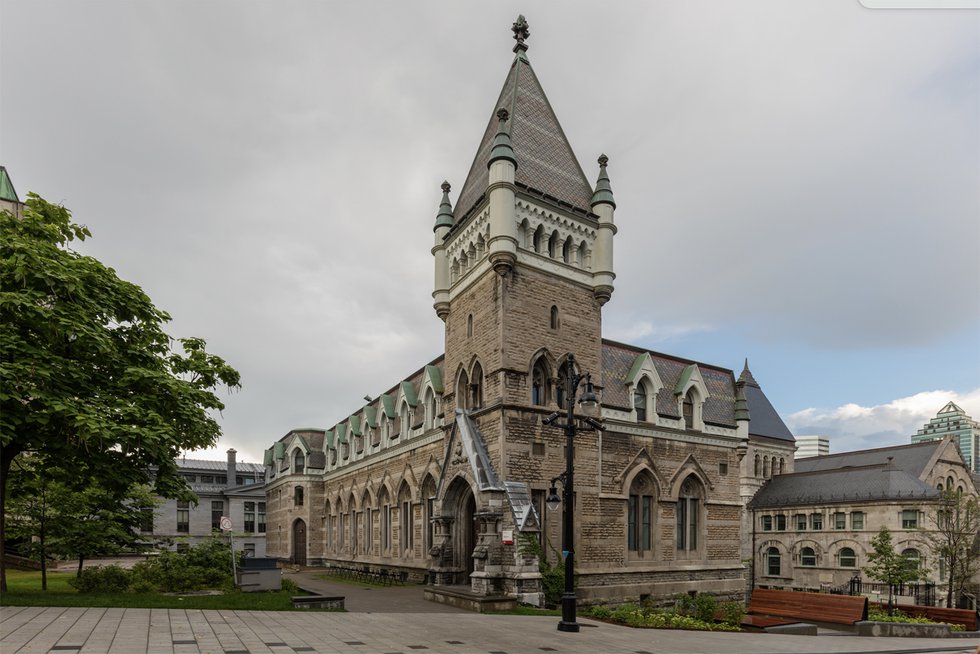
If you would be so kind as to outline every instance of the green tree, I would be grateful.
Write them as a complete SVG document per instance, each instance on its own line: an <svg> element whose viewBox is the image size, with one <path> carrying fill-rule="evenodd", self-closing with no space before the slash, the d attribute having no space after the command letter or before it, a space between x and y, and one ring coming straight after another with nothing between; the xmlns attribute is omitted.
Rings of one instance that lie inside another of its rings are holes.
<svg viewBox="0 0 980 654"><path fill-rule="evenodd" d="M35 452L55 461L66 471L83 467L118 498L135 483L153 482L155 492L166 497L185 497L191 492L177 473L175 459L181 451L213 446L221 432L213 413L225 407L214 391L220 386L239 387L239 373L221 358L207 353L204 340L193 338L174 340L162 328L171 319L136 285L120 279L112 269L71 249L71 243L91 235L88 229L73 222L69 211L31 193L20 218L0 211L0 413L0 551L0 591L7 590L3 552L7 479L13 459L22 452Z"/></svg>
<svg viewBox="0 0 980 654"><path fill-rule="evenodd" d="M863 568L864 572L873 578L889 585L888 605L889 614L893 609L893 591L895 586L919 579L921 575L919 568L895 550L892 541L890 530L886 527L882 526L878 534L871 540L872 552L868 555L869 565Z"/></svg>
<svg viewBox="0 0 980 654"><path fill-rule="evenodd" d="M962 596L969 588L980 569L980 502L975 494L966 494L948 489L942 492L939 504L935 512L928 517L929 528L922 533L929 544L932 553L948 576L947 595L947 606L951 607L955 604L954 599Z"/></svg>

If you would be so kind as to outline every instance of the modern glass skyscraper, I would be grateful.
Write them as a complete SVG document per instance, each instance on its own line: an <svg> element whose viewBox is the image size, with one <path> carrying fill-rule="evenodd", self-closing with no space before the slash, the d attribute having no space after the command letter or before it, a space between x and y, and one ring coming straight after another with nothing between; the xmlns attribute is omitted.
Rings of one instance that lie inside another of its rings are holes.
<svg viewBox="0 0 980 654"><path fill-rule="evenodd" d="M968 466L975 472L980 473L980 424L967 415L964 410L953 402L949 402L938 413L936 417L932 419L921 428L911 438L912 444L933 440L938 440L947 435L953 435L957 440L961 452Z"/></svg>

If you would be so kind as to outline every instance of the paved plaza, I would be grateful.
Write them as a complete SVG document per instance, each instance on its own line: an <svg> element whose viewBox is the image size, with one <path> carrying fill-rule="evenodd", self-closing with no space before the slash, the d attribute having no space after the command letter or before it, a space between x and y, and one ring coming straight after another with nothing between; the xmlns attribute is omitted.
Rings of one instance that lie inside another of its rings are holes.
<svg viewBox="0 0 980 654"><path fill-rule="evenodd" d="M319 593L345 596L349 613L140 609L0 607L0 653L5 654L200 654L290 654L295 653L396 654L540 654L550 652L573 654L713 654L920 653L974 654L979 643L974 639L863 638L830 632L814 636L634 629L583 619L580 633L557 632L558 618L476 614L424 601L420 586L380 587L320 579L318 571L308 570L290 576L302 586Z"/></svg>

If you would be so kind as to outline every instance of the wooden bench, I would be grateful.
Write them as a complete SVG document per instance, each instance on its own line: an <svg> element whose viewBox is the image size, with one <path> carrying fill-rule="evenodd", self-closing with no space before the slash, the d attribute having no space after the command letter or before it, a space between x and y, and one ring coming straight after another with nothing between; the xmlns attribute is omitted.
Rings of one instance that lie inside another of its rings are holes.
<svg viewBox="0 0 980 654"><path fill-rule="evenodd" d="M867 620L868 610L868 602L867 597L805 592L759 589L755 589L752 593L747 615L742 619L743 626L762 628L804 621L849 625L853 625L857 622Z"/></svg>

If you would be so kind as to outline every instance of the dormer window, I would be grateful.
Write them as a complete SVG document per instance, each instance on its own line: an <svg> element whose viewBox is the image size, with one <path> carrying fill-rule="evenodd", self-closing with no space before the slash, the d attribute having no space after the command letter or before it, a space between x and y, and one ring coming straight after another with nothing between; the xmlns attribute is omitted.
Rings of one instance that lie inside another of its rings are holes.
<svg viewBox="0 0 980 654"><path fill-rule="evenodd" d="M296 450L294 456L294 468L293 472L296 474L303 474L305 469L305 458L304 453L300 450Z"/></svg>
<svg viewBox="0 0 980 654"><path fill-rule="evenodd" d="M647 411L646 407L647 401L647 393L645 383L641 381L636 387L634 393L634 408L636 412L636 418L638 422L645 422L647 419Z"/></svg>
<svg viewBox="0 0 980 654"><path fill-rule="evenodd" d="M685 427L687 429L694 429L694 406L693 389L685 395L683 403L683 415Z"/></svg>

